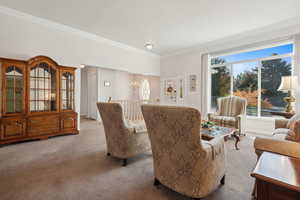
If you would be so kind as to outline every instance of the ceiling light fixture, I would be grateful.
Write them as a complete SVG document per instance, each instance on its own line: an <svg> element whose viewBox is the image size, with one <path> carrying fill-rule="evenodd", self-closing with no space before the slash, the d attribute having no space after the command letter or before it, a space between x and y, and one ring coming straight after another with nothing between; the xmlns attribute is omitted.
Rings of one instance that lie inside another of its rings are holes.
<svg viewBox="0 0 300 200"><path fill-rule="evenodd" d="M146 43L145 46L146 49L151 50L153 49L153 44L149 43Z"/></svg>
<svg viewBox="0 0 300 200"><path fill-rule="evenodd" d="M82 64L78 67L82 69L86 66L83 64Z"/></svg>

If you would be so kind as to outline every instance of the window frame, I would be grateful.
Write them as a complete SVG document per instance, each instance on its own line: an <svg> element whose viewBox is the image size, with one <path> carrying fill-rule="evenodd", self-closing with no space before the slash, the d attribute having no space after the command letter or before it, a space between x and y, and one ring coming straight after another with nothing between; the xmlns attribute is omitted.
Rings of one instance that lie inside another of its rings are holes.
<svg viewBox="0 0 300 200"><path fill-rule="evenodd" d="M231 62L227 62L220 64L211 64L211 60L214 58L220 57L226 55L231 55L238 54L238 52L230 53L224 53L224 55L216 55L212 56L210 55L208 60L209 90L209 98L208 96L209 101L208 102L212 101L211 100L212 94L212 85L211 81L212 73L212 68L222 67L225 66L229 68L230 70L230 95L233 95L233 82L234 84L233 65L235 64L239 64L252 62L256 62L258 63L257 68L258 66L258 89L257 102L258 100L257 107L257 116L253 116L247 115L247 117L264 117L266 116L261 116L261 81L262 73L261 75L262 62L265 61L277 59L291 58L291 74L293 77L294 73L294 52L295 46L294 42L289 42L285 44L292 44L293 46L293 52L284 54L269 56L253 59L249 59ZM212 109L211 103L208 103L208 108L209 112L214 112L213 107ZM277 44L275 45L270 46L267 48L277 47L283 45L283 44L279 45ZM250 48L248 52L254 51L254 50ZM240 52L247 52L247 50L244 50ZM263 49L263 47L261 48L256 48L256 50L259 49ZM292 93L294 92L293 90Z"/></svg>

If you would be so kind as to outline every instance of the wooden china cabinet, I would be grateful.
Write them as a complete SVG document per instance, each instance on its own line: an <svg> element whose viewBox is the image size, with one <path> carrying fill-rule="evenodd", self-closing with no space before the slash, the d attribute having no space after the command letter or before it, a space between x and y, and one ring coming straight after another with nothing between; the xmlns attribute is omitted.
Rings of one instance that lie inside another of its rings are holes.
<svg viewBox="0 0 300 200"><path fill-rule="evenodd" d="M75 72L76 68L62 66L58 65L55 61L48 57L44 56L37 56L26 61L2 58L0 58L0 95L1 99L0 104L1 109L0 116L0 145L21 141L36 139L44 139L53 136L68 134L78 134L77 125L77 114L74 107L74 96Z"/></svg>

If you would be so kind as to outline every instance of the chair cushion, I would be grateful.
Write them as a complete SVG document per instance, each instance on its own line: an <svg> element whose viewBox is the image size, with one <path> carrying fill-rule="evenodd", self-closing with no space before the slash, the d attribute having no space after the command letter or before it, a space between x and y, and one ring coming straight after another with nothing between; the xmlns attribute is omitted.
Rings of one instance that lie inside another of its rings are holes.
<svg viewBox="0 0 300 200"><path fill-rule="evenodd" d="M225 116L211 115L210 118L210 120L216 123L218 123L216 124L220 126L231 127L236 127L237 125L237 119L234 117Z"/></svg>
<svg viewBox="0 0 300 200"><path fill-rule="evenodd" d="M297 121L300 120L300 114L296 114L290 119L289 120L287 124L287 128L290 128L292 125L293 124Z"/></svg>
<svg viewBox="0 0 300 200"><path fill-rule="evenodd" d="M300 120L297 121L291 124L290 128L289 129L288 133L286 137L286 140L288 140L296 142L300 142Z"/></svg>
<svg viewBox="0 0 300 200"><path fill-rule="evenodd" d="M274 139L279 140L284 140L282 141L286 140L287 134L287 133L283 134L277 134L273 136Z"/></svg>
<svg viewBox="0 0 300 200"><path fill-rule="evenodd" d="M126 124L128 128L132 128L135 134L136 133L143 133L147 132L147 130L146 125L144 120L136 120L134 121L130 120L126 120Z"/></svg>
<svg viewBox="0 0 300 200"><path fill-rule="evenodd" d="M275 131L273 133L274 137L276 135L287 135L290 130L286 128L279 128L275 129Z"/></svg>

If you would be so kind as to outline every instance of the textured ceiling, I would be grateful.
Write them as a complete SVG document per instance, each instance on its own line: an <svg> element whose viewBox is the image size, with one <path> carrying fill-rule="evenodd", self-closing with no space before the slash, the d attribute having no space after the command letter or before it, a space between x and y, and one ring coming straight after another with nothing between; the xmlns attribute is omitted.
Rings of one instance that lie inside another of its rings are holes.
<svg viewBox="0 0 300 200"><path fill-rule="evenodd" d="M143 49L146 42L152 42L154 46L153 52L161 55L199 45L233 35L261 28L300 16L300 0L84 0L53 0L49 1L33 0L0 0L0 5L18 10L29 14L47 19L91 33L138 48Z"/></svg>

